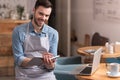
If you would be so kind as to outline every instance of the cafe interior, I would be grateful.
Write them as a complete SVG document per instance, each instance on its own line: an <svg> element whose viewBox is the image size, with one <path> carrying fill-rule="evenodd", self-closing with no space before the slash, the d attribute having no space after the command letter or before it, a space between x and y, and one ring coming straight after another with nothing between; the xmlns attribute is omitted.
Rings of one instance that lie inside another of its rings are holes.
<svg viewBox="0 0 120 80"><path fill-rule="evenodd" d="M60 56L56 61L56 65L54 71L57 80L102 80L100 79L109 80L120 80L120 70L119 66L120 60L120 30L120 1L118 0L50 0L53 5L53 9L51 15L47 24L51 26L56 29L59 33L59 38L58 55L61 55ZM12 49L12 32L15 27L21 24L27 23L31 21L32 11L36 0L0 0L0 80L15 80L14 61ZM83 64L92 64L94 60L94 54L100 47L102 47L101 56L99 64L95 72L90 75L83 75L72 73L77 68Z"/></svg>

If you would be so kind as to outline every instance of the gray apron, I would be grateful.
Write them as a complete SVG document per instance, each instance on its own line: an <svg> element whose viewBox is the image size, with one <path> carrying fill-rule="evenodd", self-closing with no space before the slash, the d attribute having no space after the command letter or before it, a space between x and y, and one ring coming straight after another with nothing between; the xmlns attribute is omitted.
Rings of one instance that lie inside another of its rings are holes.
<svg viewBox="0 0 120 80"><path fill-rule="evenodd" d="M46 37L40 37L34 36L29 34L29 25L28 23L27 32L27 33L24 44L24 50L25 56L30 58L37 57L41 57L43 52L49 51L49 46L48 35L46 34L45 33ZM44 64L43 64L39 66L24 67L20 67L16 66L15 69L16 76L16 80L56 80L55 76L54 75L53 71L51 72L46 71L44 68Z"/></svg>

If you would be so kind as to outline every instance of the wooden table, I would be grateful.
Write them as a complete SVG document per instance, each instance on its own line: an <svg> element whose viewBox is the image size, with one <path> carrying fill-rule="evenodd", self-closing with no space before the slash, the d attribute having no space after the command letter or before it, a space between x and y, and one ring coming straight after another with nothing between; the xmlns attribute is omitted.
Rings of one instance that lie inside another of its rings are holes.
<svg viewBox="0 0 120 80"><path fill-rule="evenodd" d="M111 77L108 77L106 73L107 72L106 65L105 63L101 63L98 69L93 75L89 76L82 76L78 75L75 77L79 80L120 80L120 77L115 78Z"/></svg>
<svg viewBox="0 0 120 80"><path fill-rule="evenodd" d="M120 57L120 53L112 53L114 54L106 53L105 51L105 47L103 46L89 46L85 47L82 47L77 49L77 53L84 56L90 56L91 54L90 53L86 53L85 50L92 49L96 49L96 50L101 47L103 47L102 59L103 58L113 58Z"/></svg>

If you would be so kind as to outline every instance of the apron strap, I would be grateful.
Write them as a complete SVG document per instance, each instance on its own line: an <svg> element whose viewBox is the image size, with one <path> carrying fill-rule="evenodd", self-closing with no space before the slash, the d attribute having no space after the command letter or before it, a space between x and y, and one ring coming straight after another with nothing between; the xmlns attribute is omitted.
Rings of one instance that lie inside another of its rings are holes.
<svg viewBox="0 0 120 80"><path fill-rule="evenodd" d="M28 23L27 26L27 31L26 32L28 36L29 33L29 24L31 23Z"/></svg>

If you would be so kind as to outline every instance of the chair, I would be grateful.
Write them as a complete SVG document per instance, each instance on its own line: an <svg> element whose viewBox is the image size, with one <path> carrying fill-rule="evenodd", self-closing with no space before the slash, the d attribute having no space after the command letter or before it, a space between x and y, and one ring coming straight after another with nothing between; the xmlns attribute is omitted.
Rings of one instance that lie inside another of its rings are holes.
<svg viewBox="0 0 120 80"><path fill-rule="evenodd" d="M84 37L84 43L82 44L80 44L77 42L76 46L81 47L88 46L92 45L90 43L90 35L89 34L85 34Z"/></svg>
<svg viewBox="0 0 120 80"><path fill-rule="evenodd" d="M95 46L104 46L106 42L109 42L109 39L100 35L97 31L96 34L95 32L92 38L92 44L90 45ZM120 63L120 57L116 58L108 58L104 61L108 63L117 62L115 63Z"/></svg>
<svg viewBox="0 0 120 80"><path fill-rule="evenodd" d="M109 39L106 37L102 36L97 32L95 32L92 38L92 40L91 45L94 46L104 46L106 42L109 42Z"/></svg>
<svg viewBox="0 0 120 80"><path fill-rule="evenodd" d="M70 74L70 71L79 65L81 65L81 57L79 56L75 56L71 57L63 57L57 58L57 60L54 72L57 79L58 80L77 80L75 76L75 75Z"/></svg>
<svg viewBox="0 0 120 80"><path fill-rule="evenodd" d="M105 43L110 41L109 40L107 37L102 36L97 32L95 32L92 37L91 42L91 46L105 46ZM85 63L90 63L92 61L93 57L94 56L88 56L87 58L86 56Z"/></svg>
<svg viewBox="0 0 120 80"><path fill-rule="evenodd" d="M85 34L84 43L85 46L90 46L90 35L89 34Z"/></svg>

